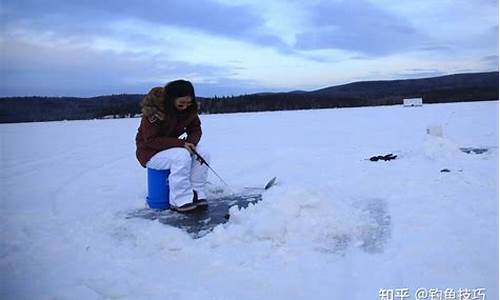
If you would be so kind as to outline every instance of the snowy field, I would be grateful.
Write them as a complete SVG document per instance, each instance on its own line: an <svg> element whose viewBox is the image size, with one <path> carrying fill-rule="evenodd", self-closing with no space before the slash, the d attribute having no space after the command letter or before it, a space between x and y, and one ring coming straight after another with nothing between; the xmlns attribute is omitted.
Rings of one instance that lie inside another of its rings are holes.
<svg viewBox="0 0 500 300"><path fill-rule="evenodd" d="M237 190L245 186L261 185L275 175L280 183L264 194L262 202L241 211L233 210L231 221L196 240L181 230L154 221L124 218L128 211L144 207L146 191L146 171L136 162L134 138L140 119L132 119L1 124L1 186L0 299L375 299L379 299L379 291L408 291L409 299L416 299L417 289L455 290L467 289L485 294L487 299L497 299L498 292L498 101L426 105L420 108L404 108L400 106L216 115L202 115L204 135L202 141L211 150L213 168ZM435 125L443 126L443 138L426 135L426 128ZM397 160L371 162L369 156L397 153ZM488 152L477 154L460 152L459 147L487 148ZM225 187L210 173L210 191Z"/></svg>

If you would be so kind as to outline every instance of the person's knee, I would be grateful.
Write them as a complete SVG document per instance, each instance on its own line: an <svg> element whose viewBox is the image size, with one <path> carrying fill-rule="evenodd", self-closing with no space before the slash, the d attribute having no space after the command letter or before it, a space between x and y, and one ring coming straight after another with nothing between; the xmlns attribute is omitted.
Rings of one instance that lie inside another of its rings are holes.
<svg viewBox="0 0 500 300"><path fill-rule="evenodd" d="M185 165L189 165L189 164L191 161L191 155L189 151L187 149L178 147L179 148L174 148L171 153L173 162L174 164Z"/></svg>

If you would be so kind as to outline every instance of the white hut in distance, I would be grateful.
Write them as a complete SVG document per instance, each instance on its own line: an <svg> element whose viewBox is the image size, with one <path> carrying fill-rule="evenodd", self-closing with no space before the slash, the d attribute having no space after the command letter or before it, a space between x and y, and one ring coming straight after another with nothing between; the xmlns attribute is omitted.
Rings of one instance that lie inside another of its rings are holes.
<svg viewBox="0 0 500 300"><path fill-rule="evenodd" d="M421 98L407 98L403 100L403 106L406 107L413 107L422 106L423 104L423 99Z"/></svg>

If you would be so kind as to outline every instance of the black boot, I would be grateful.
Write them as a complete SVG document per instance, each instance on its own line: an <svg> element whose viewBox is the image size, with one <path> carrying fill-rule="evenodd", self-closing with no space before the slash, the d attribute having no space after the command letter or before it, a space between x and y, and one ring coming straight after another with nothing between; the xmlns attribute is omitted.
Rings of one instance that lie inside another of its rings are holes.
<svg viewBox="0 0 500 300"><path fill-rule="evenodd" d="M205 199L198 199L198 195L196 191L192 191L194 192L194 198L193 202L197 207L198 208L207 208L208 206L208 201Z"/></svg>
<svg viewBox="0 0 500 300"><path fill-rule="evenodd" d="M197 194L198 193L194 192L193 199L191 203L187 203L183 205L179 206L171 205L170 209L181 213L186 213L194 211L198 206L197 205L195 202L197 199Z"/></svg>
<svg viewBox="0 0 500 300"><path fill-rule="evenodd" d="M192 202L193 203L187 203L183 205L179 206L171 205L170 208L172 210L181 213L186 213L191 212L197 208L197 206L196 204Z"/></svg>

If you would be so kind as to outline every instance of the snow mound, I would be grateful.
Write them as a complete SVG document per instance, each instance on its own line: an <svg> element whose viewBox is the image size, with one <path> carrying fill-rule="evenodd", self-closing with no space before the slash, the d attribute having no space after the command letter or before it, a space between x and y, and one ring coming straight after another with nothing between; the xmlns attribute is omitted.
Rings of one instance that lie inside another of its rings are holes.
<svg viewBox="0 0 500 300"><path fill-rule="evenodd" d="M288 190L278 188L265 194L264 200L250 206L245 209L240 209L235 206L231 208L230 213L231 217L228 223L215 228L213 232L206 237L217 245L238 241L248 244L265 241L275 246L286 245L291 246L308 244L315 249L333 252L344 250L350 245L360 247L368 251L377 251L385 242L389 232L390 219L384 202L376 199L367 200L335 199L330 192L318 191L312 192L304 189Z"/></svg>
<svg viewBox="0 0 500 300"><path fill-rule="evenodd" d="M459 146L451 140L441 137L428 135L425 139L424 144L424 153L427 158L436 160L441 159L450 159L464 157L465 153L461 151Z"/></svg>

